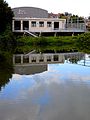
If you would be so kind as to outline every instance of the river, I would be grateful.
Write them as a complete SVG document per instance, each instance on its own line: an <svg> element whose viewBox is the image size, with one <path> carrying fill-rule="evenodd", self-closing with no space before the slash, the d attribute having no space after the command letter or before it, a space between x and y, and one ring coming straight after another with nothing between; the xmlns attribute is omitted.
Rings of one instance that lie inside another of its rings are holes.
<svg viewBox="0 0 90 120"><path fill-rule="evenodd" d="M3 70L5 69L0 70L0 120L90 120L90 55L86 54L78 53L75 55L71 55L67 53L68 54L63 54L64 56L61 60L61 56L58 55L60 54L54 54L54 57L50 58L50 54L49 53L49 57L47 57L47 61L45 61L44 56L48 55L43 55L43 61L39 60L37 64L38 57L37 59L30 59L30 56L29 59L29 65L27 62L27 56L24 61L27 63L20 62L22 61L20 59L16 59L17 63L18 64L14 63L14 70L15 71L10 74L9 70ZM54 61L52 61L52 58L53 58ZM33 56L37 56L39 55L35 55Z"/></svg>

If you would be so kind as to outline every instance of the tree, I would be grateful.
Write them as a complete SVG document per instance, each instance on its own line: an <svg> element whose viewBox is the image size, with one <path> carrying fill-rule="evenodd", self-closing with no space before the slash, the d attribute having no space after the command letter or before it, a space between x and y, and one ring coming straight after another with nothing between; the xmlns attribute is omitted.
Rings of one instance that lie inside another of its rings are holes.
<svg viewBox="0 0 90 120"><path fill-rule="evenodd" d="M10 27L8 26L5 31L4 31L2 35L0 35L0 50L3 51L12 52L13 53L15 49L16 45L16 39L11 30L10 31Z"/></svg>
<svg viewBox="0 0 90 120"><path fill-rule="evenodd" d="M14 36L11 30L12 26L12 23L13 13L11 9L6 2L7 1L1 0L0 1L0 51L3 51L14 52L15 44L16 46L16 41Z"/></svg>
<svg viewBox="0 0 90 120"><path fill-rule="evenodd" d="M12 61L12 56L7 52L0 52L0 91L1 89L1 88L5 86L5 85L9 83L10 79L11 77L12 79L12 73L14 73L14 71Z"/></svg>
<svg viewBox="0 0 90 120"><path fill-rule="evenodd" d="M78 48L80 50L84 52L89 52L90 54L90 32L86 33L85 33L78 36L76 40L76 45Z"/></svg>
<svg viewBox="0 0 90 120"><path fill-rule="evenodd" d="M71 16L70 17L69 22L75 23L79 22L77 23L84 23L84 18L82 17L77 16L79 15L73 15Z"/></svg>
<svg viewBox="0 0 90 120"><path fill-rule="evenodd" d="M11 9L6 2L7 1L1 0L0 1L0 33L1 35L3 31L4 32L6 30L7 26L10 26L12 29L12 19L14 15L13 14L12 10Z"/></svg>

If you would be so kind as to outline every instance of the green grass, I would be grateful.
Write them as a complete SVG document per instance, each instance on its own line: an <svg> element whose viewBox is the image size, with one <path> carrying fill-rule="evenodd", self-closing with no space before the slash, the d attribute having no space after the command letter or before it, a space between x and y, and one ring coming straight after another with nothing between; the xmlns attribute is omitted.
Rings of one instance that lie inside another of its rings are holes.
<svg viewBox="0 0 90 120"><path fill-rule="evenodd" d="M48 52L48 50L57 51L66 52L71 51L75 49L76 49L74 45L75 41L73 37L72 36L68 36L62 37L64 36L58 37L40 37L36 38L27 36L23 37L17 39L17 43L16 52L21 52L19 53L23 52L22 53L28 52L34 49L38 51L43 51L47 50Z"/></svg>

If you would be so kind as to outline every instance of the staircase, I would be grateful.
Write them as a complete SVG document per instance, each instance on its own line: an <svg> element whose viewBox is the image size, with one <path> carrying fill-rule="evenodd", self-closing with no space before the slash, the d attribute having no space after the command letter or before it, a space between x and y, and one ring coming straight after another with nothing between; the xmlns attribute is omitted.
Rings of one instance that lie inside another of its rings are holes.
<svg viewBox="0 0 90 120"><path fill-rule="evenodd" d="M31 32L27 30L24 30L24 33L28 33L30 35L34 37L38 37L38 36Z"/></svg>

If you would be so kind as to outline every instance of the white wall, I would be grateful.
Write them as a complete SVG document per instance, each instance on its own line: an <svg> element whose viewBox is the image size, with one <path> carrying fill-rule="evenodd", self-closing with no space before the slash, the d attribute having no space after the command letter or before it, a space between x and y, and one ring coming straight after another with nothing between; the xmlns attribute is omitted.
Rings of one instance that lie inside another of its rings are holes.
<svg viewBox="0 0 90 120"><path fill-rule="evenodd" d="M50 18L24 18L22 19L18 18L14 18L13 23L12 21L13 26L12 24L13 28L11 29L15 32L16 31L23 32L23 26L22 21L28 20L29 22L29 31L34 32L55 32L54 27L54 22L59 22L59 27L58 32L63 29L65 29L66 19ZM21 22L21 30L14 30L14 21L16 20L20 20ZM32 27L31 25L31 21L36 21L36 27ZM44 21L44 27L39 27L39 23L40 21ZM47 27L47 22L51 22L52 24L52 26L51 27Z"/></svg>

